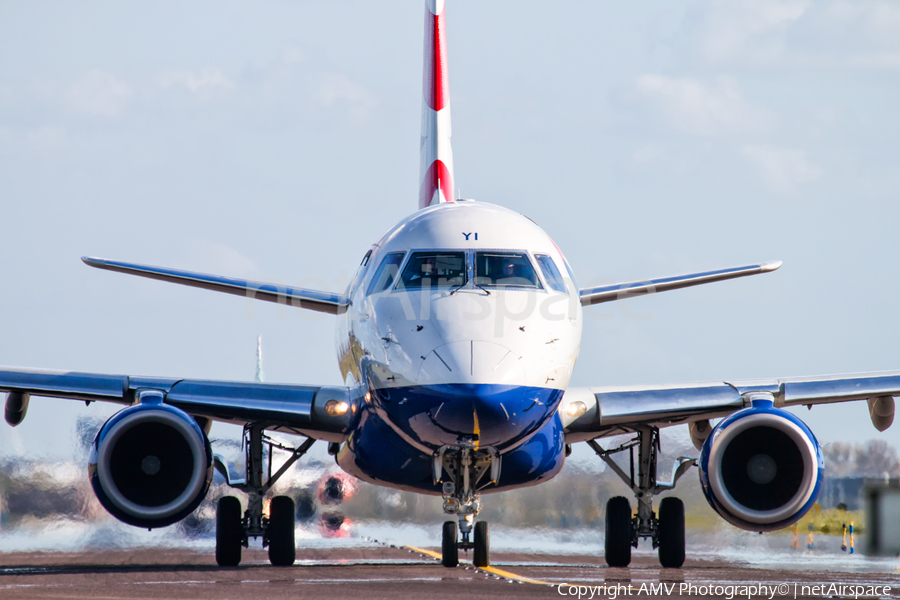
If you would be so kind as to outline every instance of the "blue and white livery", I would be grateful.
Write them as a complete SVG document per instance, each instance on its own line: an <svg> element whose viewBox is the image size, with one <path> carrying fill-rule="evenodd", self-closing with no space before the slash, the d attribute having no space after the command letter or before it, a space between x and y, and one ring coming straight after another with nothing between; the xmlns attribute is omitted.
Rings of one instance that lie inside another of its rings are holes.
<svg viewBox="0 0 900 600"><path fill-rule="evenodd" d="M99 501L118 519L139 527L163 527L184 518L203 501L216 468L232 487L248 494L246 510L235 496L223 497L218 504L216 557L220 565L237 565L250 538L260 537L274 565L294 563L294 500L283 495L272 498L266 515L263 503L276 480L319 439L344 471L370 483L442 497L446 520L441 539L444 566L456 566L459 548L473 548L476 566L490 563L488 523L476 520L485 495L546 482L560 471L574 443L586 443L630 486L637 502L636 513L626 497L611 498L606 510L606 561L624 567L641 539L651 540L664 567L681 567L685 557L684 504L669 496L654 510L653 496L671 489L690 468L698 465L704 493L715 510L730 523L749 530L769 531L795 522L812 507L822 483L823 454L811 430L784 407L866 400L875 427L883 431L893 422L894 396L900 394L900 372L843 376L651 386L570 388L582 337L583 306L774 271L779 261L579 290L560 248L536 223L508 208L455 198L450 128L444 1L427 0L419 208L374 242L345 293L326 292L95 258L83 258L88 266L334 314L342 386L269 384L262 381L233 382L5 368L0 371L0 391L7 393L5 420L14 427L25 418L31 396L120 403L126 407L107 421L95 441L88 472ZM242 425L247 456L245 477L235 480L210 445L208 434L212 420ZM668 483L656 480L660 428L687 426L701 458L680 458ZM263 448L268 430L294 434L298 441L286 463L266 477ZM637 454L637 472L626 473L611 457L622 450ZM632 434L632 441L613 449L600 445L603 437Z"/></svg>

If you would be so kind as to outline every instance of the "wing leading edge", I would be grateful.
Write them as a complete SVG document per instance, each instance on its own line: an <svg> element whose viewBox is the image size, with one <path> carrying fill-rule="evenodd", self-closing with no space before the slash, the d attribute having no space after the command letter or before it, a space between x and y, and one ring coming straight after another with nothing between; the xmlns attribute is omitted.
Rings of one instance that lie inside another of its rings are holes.
<svg viewBox="0 0 900 600"><path fill-rule="evenodd" d="M877 398L900 396L900 371L830 376L667 385L582 388L571 388L566 391L560 410L569 443L636 430L643 426L666 426L704 419L723 417L750 404L750 394L762 392L772 394L776 407L785 407L865 400L872 404ZM569 404L584 403L584 413L578 404L569 409Z"/></svg>
<svg viewBox="0 0 900 600"><path fill-rule="evenodd" d="M172 269L83 256L82 261L92 267L194 287L277 303L333 314L343 314L350 303L339 294L286 286Z"/></svg>
<svg viewBox="0 0 900 600"><path fill-rule="evenodd" d="M347 387L293 385L143 377L26 369L0 369L0 392L9 393L16 409L24 413L29 395L80 400L88 402L99 401L129 405L135 402L139 390L159 390L165 395L165 402L194 416L238 424L261 423L272 429L333 441L342 441L354 406ZM346 403L346 411L339 415L327 414L325 404L331 400ZM9 424L18 424L19 419Z"/></svg>
<svg viewBox="0 0 900 600"><path fill-rule="evenodd" d="M677 289L770 272L776 270L782 265L781 260L758 264L655 279L635 281L582 289L579 292L581 304L585 306Z"/></svg>

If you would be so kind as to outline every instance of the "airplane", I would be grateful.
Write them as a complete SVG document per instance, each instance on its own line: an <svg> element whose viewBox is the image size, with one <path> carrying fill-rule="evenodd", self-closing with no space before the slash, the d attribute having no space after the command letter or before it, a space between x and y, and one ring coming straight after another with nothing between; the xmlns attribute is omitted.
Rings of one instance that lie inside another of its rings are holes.
<svg viewBox="0 0 900 600"><path fill-rule="evenodd" d="M32 396L117 403L125 406L105 423L95 438L87 471L95 494L106 510L125 523L150 529L175 524L199 507L217 469L234 489L248 494L246 509L235 495L219 499L216 515L216 561L223 566L236 566L251 539L261 539L273 566L295 563L294 502L289 496L275 496L264 506L275 482L319 440L344 472L369 483L440 497L446 516L441 535L442 565L457 567L460 549L472 550L475 566L490 565L490 524L478 519L484 495L545 483L560 471L574 444L585 443L630 487L637 509L623 495L609 499L605 513L605 562L626 567L642 539L653 544L663 567L681 568L685 559L684 504L669 495L654 509L654 497L669 490L695 465L709 505L729 523L750 531L773 531L797 522L813 505L823 482L823 452L812 431L786 407L866 400L874 427L883 432L894 420L894 396L900 395L900 372L744 381L729 380L669 385L573 387L569 385L579 352L585 306L776 271L780 261L580 289L560 248L535 222L509 208L456 197L451 144L445 1L426 0L419 208L374 242L342 294L88 257L81 259L92 267L335 315L342 386L221 381L8 368L0 369L0 391L7 393L4 419L14 427L24 420ZM241 425L246 456L244 478L231 477L224 460L213 452L208 436L212 421ZM661 429L686 425L700 457L679 457L667 482L657 480ZM290 457L276 469L265 457L265 445L290 451ZM612 458L620 453L637 454L637 468L627 472ZM271 431L294 435L297 445L287 446L269 436ZM631 436L616 447L604 446L608 437Z"/></svg>

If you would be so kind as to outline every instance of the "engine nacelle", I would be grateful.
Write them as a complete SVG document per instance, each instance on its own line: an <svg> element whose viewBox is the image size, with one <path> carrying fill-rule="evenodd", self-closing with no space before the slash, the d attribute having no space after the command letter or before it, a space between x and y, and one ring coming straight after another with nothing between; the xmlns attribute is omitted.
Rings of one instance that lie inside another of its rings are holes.
<svg viewBox="0 0 900 600"><path fill-rule="evenodd" d="M95 440L89 466L90 479L95 493L103 506L116 518L131 525L150 528L167 526L182 519L196 509L205 496L213 477L212 454L208 439L194 418L177 408L161 403L162 393L157 401L131 406L113 415L101 429Z"/></svg>
<svg viewBox="0 0 900 600"><path fill-rule="evenodd" d="M796 522L813 506L822 484L824 467L822 451L814 435L802 421L791 413L774 407L771 401L754 400L751 407L738 411L720 422L704 444L700 458L700 479L702 488L711 506L728 522L743 529L760 532L777 530Z"/></svg>

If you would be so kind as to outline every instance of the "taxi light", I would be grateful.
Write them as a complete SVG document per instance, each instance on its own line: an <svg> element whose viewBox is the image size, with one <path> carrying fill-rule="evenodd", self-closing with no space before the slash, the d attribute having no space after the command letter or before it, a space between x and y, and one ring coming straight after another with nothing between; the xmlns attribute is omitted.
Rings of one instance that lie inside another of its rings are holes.
<svg viewBox="0 0 900 600"><path fill-rule="evenodd" d="M581 401L573 401L566 406L566 414L571 418L578 418L584 415L587 411L587 407L585 403Z"/></svg>
<svg viewBox="0 0 900 600"><path fill-rule="evenodd" d="M332 399L326 402L324 406L324 409L327 415L335 417L345 415L350 408L348 403Z"/></svg>

